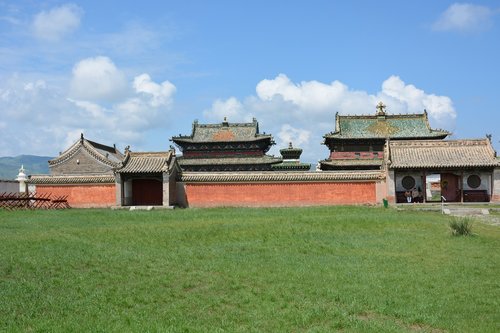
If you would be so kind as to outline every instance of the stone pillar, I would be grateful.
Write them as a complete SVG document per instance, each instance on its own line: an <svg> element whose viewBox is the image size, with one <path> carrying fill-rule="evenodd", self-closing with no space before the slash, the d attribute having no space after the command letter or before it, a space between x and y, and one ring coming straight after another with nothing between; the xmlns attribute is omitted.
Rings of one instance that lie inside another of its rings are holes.
<svg viewBox="0 0 500 333"><path fill-rule="evenodd" d="M493 178L492 185L493 185L491 198L491 202L498 203L500 203L500 168L495 168L493 172Z"/></svg>
<svg viewBox="0 0 500 333"><path fill-rule="evenodd" d="M396 198L395 179L395 171L389 169L386 174L387 174L386 178L387 194L387 200L391 203L396 203Z"/></svg>
<svg viewBox="0 0 500 333"><path fill-rule="evenodd" d="M128 206L132 205L132 190L133 192L132 185L132 180L128 180L123 182L123 205Z"/></svg>
<svg viewBox="0 0 500 333"><path fill-rule="evenodd" d="M121 174L117 173L115 175L115 196L116 206L123 206L122 197L122 179Z"/></svg>
<svg viewBox="0 0 500 333"><path fill-rule="evenodd" d="M162 205L165 206L170 206L170 174L169 176L168 172L163 172L162 175L162 184L163 194Z"/></svg>

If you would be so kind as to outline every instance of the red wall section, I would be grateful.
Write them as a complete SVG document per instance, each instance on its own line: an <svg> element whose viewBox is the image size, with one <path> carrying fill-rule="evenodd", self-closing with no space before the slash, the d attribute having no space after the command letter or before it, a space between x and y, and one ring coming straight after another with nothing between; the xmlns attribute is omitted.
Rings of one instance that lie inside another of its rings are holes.
<svg viewBox="0 0 500 333"><path fill-rule="evenodd" d="M52 185L36 185L36 192L40 194L50 193L52 198L60 196L68 196L67 199L70 206L76 208L101 207L108 207L116 205L115 184L92 184L88 185L76 184L74 185L66 185L62 186Z"/></svg>
<svg viewBox="0 0 500 333"><path fill-rule="evenodd" d="M255 183L233 184L226 183L218 184L185 184L188 207L244 206L300 206L323 205L346 204L372 204L376 203L376 191L375 182L355 182L343 183L339 182L333 183Z"/></svg>

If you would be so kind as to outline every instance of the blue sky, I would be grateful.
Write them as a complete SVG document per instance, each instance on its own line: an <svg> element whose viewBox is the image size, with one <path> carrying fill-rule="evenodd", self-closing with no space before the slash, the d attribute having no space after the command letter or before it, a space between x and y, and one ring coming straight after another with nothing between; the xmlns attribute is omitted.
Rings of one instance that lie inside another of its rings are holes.
<svg viewBox="0 0 500 333"><path fill-rule="evenodd" d="M446 128L454 134L451 138L482 138L492 133L495 149L500 148L498 99L500 92L500 5L497 1L460 2L444 1L111 1L0 1L0 156L13 156L21 154L56 155L78 139L81 131L90 139L122 148L129 144L134 151L167 150L170 136L190 133L193 120L210 123L219 122L226 116L230 122L248 121L257 117L261 131L273 134L276 144L270 152L275 154L290 141L304 149L303 159L313 163L328 156L328 149L320 143L324 134L334 129L334 114L373 114L377 103L383 100L389 113L419 113L428 110L432 128Z"/></svg>

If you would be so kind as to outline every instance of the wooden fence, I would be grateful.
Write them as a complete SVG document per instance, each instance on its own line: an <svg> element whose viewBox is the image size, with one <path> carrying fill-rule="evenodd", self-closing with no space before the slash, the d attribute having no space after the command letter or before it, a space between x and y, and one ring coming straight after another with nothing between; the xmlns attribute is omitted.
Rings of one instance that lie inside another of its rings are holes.
<svg viewBox="0 0 500 333"><path fill-rule="evenodd" d="M67 196L60 196L52 197L50 193L40 194L35 193L37 192L23 193L5 193L0 193L0 209L14 210L25 209L66 209L70 207L67 201Z"/></svg>

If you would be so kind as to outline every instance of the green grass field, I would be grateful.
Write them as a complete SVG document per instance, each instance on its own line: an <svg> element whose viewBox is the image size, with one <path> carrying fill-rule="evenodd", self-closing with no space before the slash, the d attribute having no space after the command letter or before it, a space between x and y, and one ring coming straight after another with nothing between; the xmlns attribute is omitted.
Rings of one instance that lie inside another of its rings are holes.
<svg viewBox="0 0 500 333"><path fill-rule="evenodd" d="M452 237L448 227L449 218L433 212L397 211L393 209L361 207L323 207L319 208L244 209L201 209L150 211L81 210L0 212L0 331L74 331L248 332L500 332L500 228L476 222L473 237Z"/></svg>

